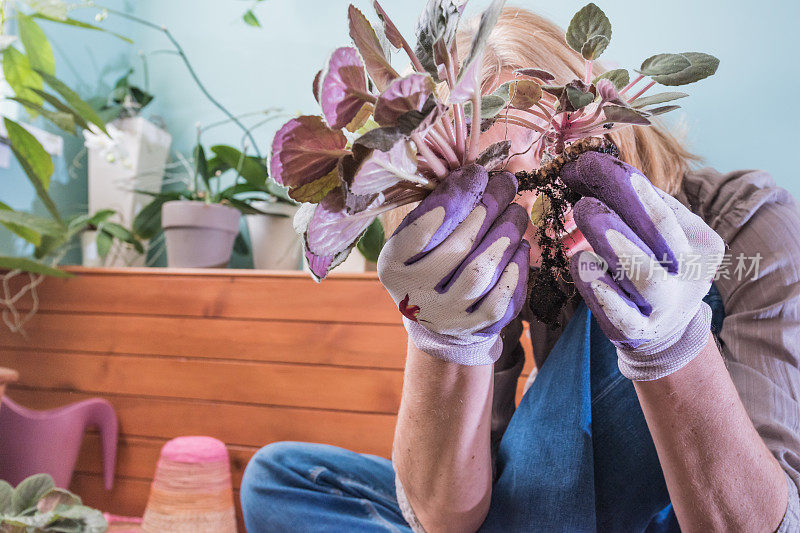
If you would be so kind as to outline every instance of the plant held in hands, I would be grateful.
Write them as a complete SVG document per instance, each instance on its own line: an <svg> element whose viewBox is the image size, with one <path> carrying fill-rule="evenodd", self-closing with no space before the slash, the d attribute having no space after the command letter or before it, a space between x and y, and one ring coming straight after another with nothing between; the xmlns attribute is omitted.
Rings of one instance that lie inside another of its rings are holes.
<svg viewBox="0 0 800 533"><path fill-rule="evenodd" d="M317 281L344 260L377 215L424 198L454 170L476 163L491 171L501 170L516 153L510 153L511 142L504 140L479 151L480 134L497 122L523 127L535 132L529 150L543 163L536 171L517 173L520 191L535 190L541 193L531 215L538 228L544 263L532 284L557 293L557 280L568 273L566 254L560 239L564 232L563 215L579 197L559 180L560 166L586 150L617 152L605 135L625 127L651 125L651 118L679 108L670 103L688 95L675 91L646 95L656 84L679 87L714 74L719 61L710 55L693 52L655 55L645 60L632 80L626 69L615 69L595 76L595 62L609 44L612 32L609 20L599 7L589 3L574 16L566 33L566 42L585 59L585 76L558 86L554 75L534 65L515 71L515 78L486 95L481 95L480 70L486 42L501 13L505 0L494 0L481 17L468 52L460 62L455 38L465 3L452 0L429 0L419 19L414 48L404 39L377 0L372 3L383 26L374 29L359 9L349 6L349 30L355 46L336 49L313 81L313 91L323 115L305 115L291 119L274 135L270 175L279 183L288 187L291 198L304 203L294 221L305 247L305 257ZM407 53L415 72L402 77L391 64L389 46ZM446 84L448 98L441 98L436 84ZM556 308L564 295L554 294Z"/></svg>

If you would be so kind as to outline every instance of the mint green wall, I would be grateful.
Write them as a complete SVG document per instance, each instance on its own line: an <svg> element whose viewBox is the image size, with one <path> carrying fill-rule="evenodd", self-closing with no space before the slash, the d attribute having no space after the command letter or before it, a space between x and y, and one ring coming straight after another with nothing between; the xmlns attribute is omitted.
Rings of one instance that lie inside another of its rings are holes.
<svg viewBox="0 0 800 533"><path fill-rule="evenodd" d="M791 104L782 109L774 105L791 101L792 90L800 85L800 76L790 60L800 15L800 2L789 0L763 0L757 3L740 0L674 0L670 2L632 2L628 0L596 0L612 21L615 33L603 60L631 68L653 53L697 50L716 54L722 61L717 76L688 88L691 96L680 102L684 107L670 120L686 125L689 147L719 169L762 168L772 173L780 184L800 197L800 186L795 169L795 126L800 114ZM310 91L311 79L333 48L347 44L346 0L264 0L254 9L264 28L244 26L239 17L252 3L234 0L120 0L106 3L170 28L208 87L234 114L281 106L286 115L318 112ZM176 56L156 52L170 47L161 33L132 25L110 15L103 23L137 40L133 47L103 34L46 26L57 50L58 75L89 97L132 64L139 67L138 51L148 54L151 90L157 97L146 114L162 116L174 138L174 148L188 153L194 139L196 123L207 124L223 118L196 88ZM78 170L72 179L65 172L80 144L70 140L66 156L57 162L58 172L53 188L55 197L68 212L81 209L86 203L85 170ZM0 197L18 207L30 207L33 196L17 169L0 170ZM586 1L564 0L556 2L518 0L512 4L536 9L563 26ZM405 34L413 37L413 25L425 0L383 0L383 5ZM209 131L204 142L238 144L242 136L232 124ZM283 120L279 119L256 130L261 151L267 151L273 133ZM467 11L475 15L489 0L471 0ZM371 1L358 0L353 2L372 18ZM75 17L91 20L91 9L74 12ZM12 243L2 235L0 247L9 248Z"/></svg>

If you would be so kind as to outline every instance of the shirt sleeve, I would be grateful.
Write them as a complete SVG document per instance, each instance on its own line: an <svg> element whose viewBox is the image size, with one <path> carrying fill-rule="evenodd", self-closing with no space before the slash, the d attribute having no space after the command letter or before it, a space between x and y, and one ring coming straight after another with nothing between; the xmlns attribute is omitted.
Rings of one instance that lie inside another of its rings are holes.
<svg viewBox="0 0 800 533"><path fill-rule="evenodd" d="M724 175L705 170L702 175L687 178L686 188L690 205L694 197L696 205L692 206L722 237L729 247L715 281L725 303L725 317L720 335L722 353L735 386L755 428L787 474L788 507L779 531L800 531L800 501L797 496L800 483L800 207L788 192L776 186L770 177L762 172L743 172Z"/></svg>

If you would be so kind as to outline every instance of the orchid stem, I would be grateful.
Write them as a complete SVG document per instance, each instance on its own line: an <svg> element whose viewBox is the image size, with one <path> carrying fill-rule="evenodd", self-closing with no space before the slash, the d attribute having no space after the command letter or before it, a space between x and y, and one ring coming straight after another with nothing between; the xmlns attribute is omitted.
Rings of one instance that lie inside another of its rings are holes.
<svg viewBox="0 0 800 533"><path fill-rule="evenodd" d="M423 157L434 173L440 180L445 178L449 172L447 168L438 156L435 155L427 145L419 133L414 133L410 137L417 147L417 149Z"/></svg>
<svg viewBox="0 0 800 533"><path fill-rule="evenodd" d="M619 93L621 95L625 94L626 92L634 86L640 81L644 78L644 75L640 75L632 81L622 89Z"/></svg>
<svg viewBox="0 0 800 533"><path fill-rule="evenodd" d="M652 81L641 90L628 100L628 103L632 102L641 96L652 87L656 84L656 81Z"/></svg>

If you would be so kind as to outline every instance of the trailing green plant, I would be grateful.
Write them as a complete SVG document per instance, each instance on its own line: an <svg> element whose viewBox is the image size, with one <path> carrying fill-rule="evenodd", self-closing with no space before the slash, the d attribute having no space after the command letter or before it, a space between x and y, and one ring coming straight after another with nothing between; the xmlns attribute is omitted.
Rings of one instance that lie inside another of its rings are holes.
<svg viewBox="0 0 800 533"><path fill-rule="evenodd" d="M92 107L65 83L55 76L55 62L52 47L38 22L55 23L85 30L106 31L100 27L68 18L65 4L58 2L18 1L14 17L19 37L6 35L8 0L0 0L0 38L6 46L2 51L3 75L15 94L6 98L22 105L31 118L41 117L68 135L77 135L80 131L92 128L107 135L105 122ZM56 266L73 239L85 230L99 230L101 254L115 239L140 250L144 248L131 231L109 220L113 213L108 211L65 217L58 209L49 192L54 166L50 156L37 138L25 126L7 117L2 121L6 131L3 141L7 143L47 213L43 216L18 210L0 201L0 224L33 246L33 253L28 257L0 256L0 269L10 270L5 279L24 273L62 277L70 275ZM13 307L20 293L11 293L5 283L0 303L3 308L2 318L12 331L20 330L25 322ZM31 276L31 283L22 289L32 291L38 283ZM22 11L21 6L28 6L29 12ZM112 34L129 42L127 38Z"/></svg>
<svg viewBox="0 0 800 533"><path fill-rule="evenodd" d="M5 481L0 480L0 533L24 533L47 532L70 533L101 533L107 530L108 524L101 512L83 505L80 498L67 490L55 487L52 477L46 474L37 474L22 480L15 489Z"/></svg>
<svg viewBox="0 0 800 533"><path fill-rule="evenodd" d="M96 97L89 100L104 122L110 122L118 118L138 116L144 108L153 101L154 96L146 90L131 82L131 78L134 72L132 67L116 81L106 97Z"/></svg>

